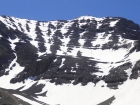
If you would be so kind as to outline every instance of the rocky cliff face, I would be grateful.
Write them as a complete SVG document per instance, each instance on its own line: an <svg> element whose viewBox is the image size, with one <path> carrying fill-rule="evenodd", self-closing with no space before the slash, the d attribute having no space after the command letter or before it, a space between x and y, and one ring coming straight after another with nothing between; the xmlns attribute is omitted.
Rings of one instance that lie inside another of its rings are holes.
<svg viewBox="0 0 140 105"><path fill-rule="evenodd" d="M90 16L82 16L78 18L71 20L61 20L44 22L42 21L29 20L6 16L0 16L0 76L0 80L5 79L6 83L1 82L2 87L8 86L12 86L15 84L23 84L14 89L21 88L18 90L22 90L23 86L25 89L27 81L33 81L33 83L40 82L38 81L46 80L53 84L57 85L68 84L78 85L79 83L85 86L89 83L97 84L102 81L107 85L100 85L103 87L115 88L116 89L126 81L132 79L136 79L139 77L140 59L139 57L140 53L140 27L132 21L128 20L124 18L116 17L110 17L98 18ZM40 86L42 87L38 89L43 89L44 86ZM31 84L35 87L36 85Z"/></svg>

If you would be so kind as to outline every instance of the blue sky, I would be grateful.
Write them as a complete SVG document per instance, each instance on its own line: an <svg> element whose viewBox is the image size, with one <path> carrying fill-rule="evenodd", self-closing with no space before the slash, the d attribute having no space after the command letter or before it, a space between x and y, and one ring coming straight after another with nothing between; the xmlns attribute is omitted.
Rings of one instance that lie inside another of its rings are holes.
<svg viewBox="0 0 140 105"><path fill-rule="evenodd" d="M117 17L124 17L130 20L132 20L136 23L140 24L140 0L0 0L0 15L4 15L13 16L21 18L33 19L42 21L57 20L73 19L80 16L87 15L98 17L114 16Z"/></svg>

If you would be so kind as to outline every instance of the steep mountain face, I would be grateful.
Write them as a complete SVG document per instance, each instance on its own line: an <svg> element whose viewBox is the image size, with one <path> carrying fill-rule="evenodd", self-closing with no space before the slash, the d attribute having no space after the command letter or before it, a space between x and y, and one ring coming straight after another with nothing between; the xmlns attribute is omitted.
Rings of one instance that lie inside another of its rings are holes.
<svg viewBox="0 0 140 105"><path fill-rule="evenodd" d="M133 101L132 97L125 98L123 101L119 98L119 95L129 91L131 88L124 90L126 86L131 86L133 83L133 90L137 85L140 81L138 77L140 72L140 27L132 21L128 20L124 18L116 17L110 17L98 18L90 16L82 16L78 18L71 20L63 20L51 21L47 22L23 19L13 17L5 16L0 16L0 82L1 88L7 89L11 91L17 97L33 105L47 104L52 105L98 105L132 105L131 103ZM139 105L140 101L136 100L134 105ZM129 99L128 104L124 103L125 99ZM97 91L102 95L97 96ZM75 99L72 94L80 99ZM105 92L110 92L110 95L109 95ZM134 92L131 94L126 94L131 96ZM92 100L98 98L97 101ZM84 97L84 102L81 97ZM74 94L75 91L78 94ZM23 96L29 99L23 98ZM89 99L85 99L86 96ZM67 97L66 92L68 95Z"/></svg>

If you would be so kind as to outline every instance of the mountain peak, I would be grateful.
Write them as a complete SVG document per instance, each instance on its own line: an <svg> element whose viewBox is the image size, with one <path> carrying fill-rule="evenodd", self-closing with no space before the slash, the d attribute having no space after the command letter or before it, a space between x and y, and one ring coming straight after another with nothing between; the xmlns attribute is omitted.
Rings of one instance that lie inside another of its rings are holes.
<svg viewBox="0 0 140 105"><path fill-rule="evenodd" d="M31 95L27 98L33 99L37 102L41 101L48 104L57 104L68 105L69 103L62 103L65 102L61 96L60 99L51 98L51 92L55 98L55 96L51 87L58 93L62 92L64 96L63 92L56 89L65 87L66 91L70 89L70 94L76 90L80 88L79 93L83 92L87 87L92 94L87 96L97 98L94 95L99 88L102 92L107 95L106 92L113 92L107 97L115 97L112 99L119 99L115 93L116 90L110 90L107 88L116 89L122 89L128 82L132 82L131 80L139 82L139 72L140 58L137 57L140 55L140 27L133 22L124 18L114 17L110 17L98 18L90 16L82 16L75 19L69 20L60 20L44 22L34 20L22 19L13 17L5 16L0 16L0 48L4 50L0 50L0 83L2 88L9 89L13 89L12 93L13 92L17 91L20 93L28 94L23 96L27 97L29 93ZM89 100L83 101L84 105L90 100L88 105L92 105L92 99L87 99ZM76 102L71 103L70 100L67 100L71 105L81 105L79 99L77 104L75 104ZM101 99L100 100L98 96L99 101L95 102L96 105L105 100L105 98ZM39 99L33 97L42 97ZM2 80L6 80L5 84ZM55 95L58 97L58 94ZM45 100L42 98L45 97ZM121 92L124 90L120 90Z"/></svg>

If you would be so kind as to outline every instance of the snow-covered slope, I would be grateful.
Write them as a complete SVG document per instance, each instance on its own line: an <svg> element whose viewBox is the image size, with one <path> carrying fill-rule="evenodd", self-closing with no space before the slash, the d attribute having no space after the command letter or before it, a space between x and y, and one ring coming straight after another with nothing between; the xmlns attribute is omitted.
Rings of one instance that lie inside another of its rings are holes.
<svg viewBox="0 0 140 105"><path fill-rule="evenodd" d="M44 22L32 20L22 19L13 17L5 16L0 16L0 49L1 47L0 56L0 87L6 89L12 89L13 95L33 105L44 105L45 103L51 105L125 105L139 105L140 103L138 98L139 94L139 87L138 83L140 82L139 76L140 60L139 55L140 57L140 27L136 24L129 20L123 18L117 17L110 17L98 18L90 16L82 16L72 20L61 20Z"/></svg>

